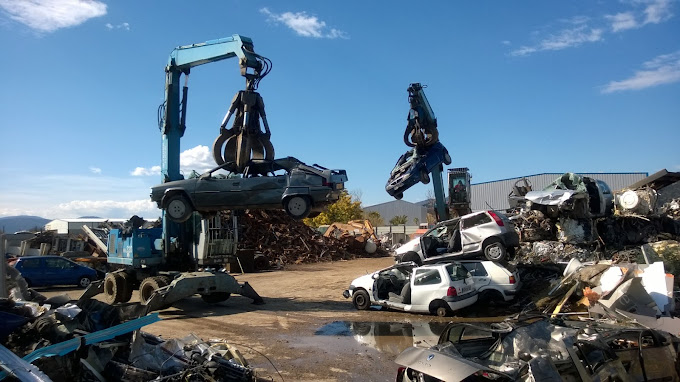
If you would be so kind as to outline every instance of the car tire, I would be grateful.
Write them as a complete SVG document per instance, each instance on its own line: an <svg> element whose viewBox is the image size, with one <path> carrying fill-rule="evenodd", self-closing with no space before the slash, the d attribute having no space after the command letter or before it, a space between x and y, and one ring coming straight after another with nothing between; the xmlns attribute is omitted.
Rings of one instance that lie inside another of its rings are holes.
<svg viewBox="0 0 680 382"><path fill-rule="evenodd" d="M444 165L449 165L452 163L452 159L450 155L446 149L444 152L443 161Z"/></svg>
<svg viewBox="0 0 680 382"><path fill-rule="evenodd" d="M193 212L193 208L185 196L180 194L176 194L169 198L165 205L166 213L170 220L175 222L180 223L187 221Z"/></svg>
<svg viewBox="0 0 680 382"><path fill-rule="evenodd" d="M483 250L485 258L491 261L502 261L505 259L507 252L505 246L497 239L491 240L486 244L485 243Z"/></svg>
<svg viewBox="0 0 680 382"><path fill-rule="evenodd" d="M117 273L109 273L105 276L104 283L104 298L105 302L111 305L115 304L121 301L123 296L124 290L124 279Z"/></svg>
<svg viewBox="0 0 680 382"><path fill-rule="evenodd" d="M440 317L446 317L450 315L451 315L452 311L448 305L447 303L442 300L435 300L430 303L430 309L429 309L431 313Z"/></svg>
<svg viewBox="0 0 680 382"><path fill-rule="evenodd" d="M404 196L403 193L398 193L394 195L394 198L397 200L401 200L403 197Z"/></svg>
<svg viewBox="0 0 680 382"><path fill-rule="evenodd" d="M205 302L209 304L214 304L219 303L225 301L230 298L230 293L226 292L217 292L211 294L201 295L201 299Z"/></svg>
<svg viewBox="0 0 680 382"><path fill-rule="evenodd" d="M419 174L420 176L420 180L423 184L427 184L430 182L430 178L428 173L425 169L421 169Z"/></svg>
<svg viewBox="0 0 680 382"><path fill-rule="evenodd" d="M311 208L311 202L308 196L302 195L295 196L289 197L284 200L284 208L287 214L294 219L299 220L306 218L310 214Z"/></svg>
<svg viewBox="0 0 680 382"><path fill-rule="evenodd" d="M399 262L413 262L417 264L419 266L421 266L423 262L420 256L417 252L413 251L408 251L401 257L401 261Z"/></svg>
<svg viewBox="0 0 680 382"><path fill-rule="evenodd" d="M84 289L88 287L91 283L92 282L92 278L89 276L81 276L78 281L78 286Z"/></svg>
<svg viewBox="0 0 680 382"><path fill-rule="evenodd" d="M361 289L357 290L353 293L353 297L352 301L356 309L361 310L368 310L371 304L370 299L368 294L365 290Z"/></svg>

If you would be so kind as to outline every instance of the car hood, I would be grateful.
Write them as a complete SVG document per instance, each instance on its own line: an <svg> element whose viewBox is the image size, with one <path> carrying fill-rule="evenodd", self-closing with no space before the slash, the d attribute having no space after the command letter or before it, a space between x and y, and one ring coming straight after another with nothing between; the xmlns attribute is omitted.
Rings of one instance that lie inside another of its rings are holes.
<svg viewBox="0 0 680 382"><path fill-rule="evenodd" d="M574 195L580 193L573 190L554 190L552 191L531 191L525 195L525 199L533 203L543 205L559 205L568 200Z"/></svg>
<svg viewBox="0 0 680 382"><path fill-rule="evenodd" d="M395 250L395 254L402 255L410 251L418 252L420 249L420 237L418 237L402 245Z"/></svg>
<svg viewBox="0 0 680 382"><path fill-rule="evenodd" d="M367 290L372 289L373 284L373 280L372 276L376 273L374 271L373 273L367 274L357 278L351 282L351 286L359 287L363 288Z"/></svg>
<svg viewBox="0 0 680 382"><path fill-rule="evenodd" d="M412 347L405 350L396 358L394 362L400 365L405 366L444 381L461 381L467 377L481 370L487 370L487 368L464 358L456 356L452 354L448 354L432 349L416 347Z"/></svg>

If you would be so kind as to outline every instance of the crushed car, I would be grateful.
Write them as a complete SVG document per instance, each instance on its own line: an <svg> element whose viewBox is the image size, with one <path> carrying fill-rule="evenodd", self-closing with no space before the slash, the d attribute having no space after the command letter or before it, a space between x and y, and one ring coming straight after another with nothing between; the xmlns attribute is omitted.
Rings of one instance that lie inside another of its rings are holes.
<svg viewBox="0 0 680 382"><path fill-rule="evenodd" d="M519 237L512 222L502 213L490 210L476 212L452 219L440 222L420 237L406 243L395 250L395 261L414 262L420 264L425 264L483 255L487 259L493 261L504 261L509 251L514 253L514 248L519 246Z"/></svg>
<svg viewBox="0 0 680 382"><path fill-rule="evenodd" d="M521 283L519 273L515 267L509 264L503 264L496 262L485 260L476 259L474 260L461 260L457 261L469 271L473 278L477 289L479 293L479 300L484 301L501 301L508 302L514 299L521 287Z"/></svg>
<svg viewBox="0 0 680 382"><path fill-rule="evenodd" d="M555 217L559 214L564 214L573 218L599 217L611 214L614 206L614 198L611 189L604 181L587 177L582 177L573 173L565 173L541 191L529 191L523 196L526 201L527 209L538 210L550 217Z"/></svg>
<svg viewBox="0 0 680 382"><path fill-rule="evenodd" d="M545 317L535 316L495 323L451 323L440 336L438 344L429 349L412 347L406 350L395 359L400 366L396 380L401 382L481 380L520 381L618 381L663 380L674 381L679 379L675 366L680 339L666 332L639 327L624 327L619 325L593 324L574 321L567 324L551 321Z"/></svg>
<svg viewBox="0 0 680 382"><path fill-rule="evenodd" d="M248 162L242 174L237 172L235 161L227 162L206 172L198 177L168 182L152 187L151 200L157 203L158 207L165 210L171 221L182 222L187 221L194 211L202 213L212 213L223 210L256 208L261 209L284 209L286 213L295 219L302 219L310 215L312 211L319 212L327 205L338 200L348 178L345 170L332 170L316 165L309 166L292 156L275 160L255 159ZM226 170L227 174L218 173L219 170Z"/></svg>
<svg viewBox="0 0 680 382"><path fill-rule="evenodd" d="M458 263L441 264L418 266L413 262L396 264L392 266L360 277L352 281L348 289L343 292L344 298L352 298L353 305L359 310L367 310L373 305L409 312L435 314L439 316L447 316L455 311L469 306L477 302L478 296L473 277L464 266Z"/></svg>
<svg viewBox="0 0 680 382"><path fill-rule="evenodd" d="M438 141L432 145L424 148L415 147L409 150L399 158L391 173L385 188L388 194L399 200L403 198L403 192L419 182L426 184L430 182L429 173L438 166L451 164L452 160L448 150Z"/></svg>

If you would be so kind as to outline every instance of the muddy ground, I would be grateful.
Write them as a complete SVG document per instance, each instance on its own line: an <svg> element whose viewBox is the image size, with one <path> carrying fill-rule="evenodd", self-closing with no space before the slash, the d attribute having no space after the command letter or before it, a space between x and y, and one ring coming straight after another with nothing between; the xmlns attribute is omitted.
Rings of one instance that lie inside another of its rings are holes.
<svg viewBox="0 0 680 382"><path fill-rule="evenodd" d="M216 305L208 305L197 296L176 303L173 307L161 312L162 321L148 326L144 330L165 338L182 337L193 333L205 339L218 338L234 343L256 370L258 376L277 381L394 381L398 366L393 361L402 350L416 343L425 346L435 344L437 337L448 321L459 319L455 317L441 318L424 315L378 310L358 311L341 294L354 278L393 264L392 257L289 266L285 270L239 275L235 275L240 282L248 281L265 300L265 305L255 305L247 298L236 296ZM66 293L77 299L81 289L52 289L38 290L47 296ZM464 320L477 321L476 317ZM132 301L137 301L136 292Z"/></svg>

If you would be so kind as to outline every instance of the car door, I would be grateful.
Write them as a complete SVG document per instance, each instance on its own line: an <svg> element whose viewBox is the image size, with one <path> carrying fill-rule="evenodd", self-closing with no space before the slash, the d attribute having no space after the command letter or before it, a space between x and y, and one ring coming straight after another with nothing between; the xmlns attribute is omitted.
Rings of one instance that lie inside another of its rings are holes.
<svg viewBox="0 0 680 382"><path fill-rule="evenodd" d="M260 206L264 207L271 206L281 206L281 201L283 193L287 185L287 175L277 175L275 176L259 176L249 177L242 180L242 185L241 189L244 194L245 204L253 207Z"/></svg>
<svg viewBox="0 0 680 382"><path fill-rule="evenodd" d="M39 257L22 257L19 263L19 270L21 274L24 279L28 280L31 285L42 285L44 281L43 265L41 263L43 259Z"/></svg>
<svg viewBox="0 0 680 382"><path fill-rule="evenodd" d="M75 284L77 279L77 264L71 262L62 258L51 257L44 259L45 269L44 267L45 281L45 285L62 285Z"/></svg>
<svg viewBox="0 0 680 382"><path fill-rule="evenodd" d="M243 205L245 201L245 195L241 193L243 181L242 177L226 178L221 178L217 176L212 176L208 177L201 177L196 182L193 197L197 210L206 209L211 209L220 208L227 209L235 207L239 207Z"/></svg>
<svg viewBox="0 0 680 382"><path fill-rule="evenodd" d="M497 225L486 213L480 213L464 218L461 222L461 236L463 252L468 253L480 251L484 239L498 232Z"/></svg>
<svg viewBox="0 0 680 382"><path fill-rule="evenodd" d="M472 276L476 286L477 290L484 290L489 284L490 286L491 278L486 269L481 262L475 262L477 261L470 262L466 261L461 263L468 271Z"/></svg>
<svg viewBox="0 0 680 382"><path fill-rule="evenodd" d="M429 303L433 300L444 297L446 294L443 284L448 280L440 271L438 266L433 268L419 268L415 269L411 282L411 310L419 312L429 312Z"/></svg>

